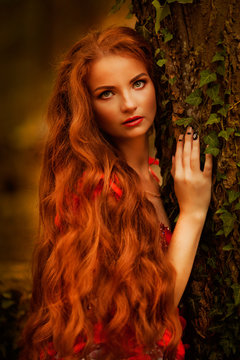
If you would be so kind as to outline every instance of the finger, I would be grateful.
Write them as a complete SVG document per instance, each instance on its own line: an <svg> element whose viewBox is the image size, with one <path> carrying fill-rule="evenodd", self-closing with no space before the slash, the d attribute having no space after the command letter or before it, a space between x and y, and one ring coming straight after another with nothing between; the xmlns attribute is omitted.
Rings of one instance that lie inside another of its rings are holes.
<svg viewBox="0 0 240 360"><path fill-rule="evenodd" d="M182 134L180 134L178 140L176 149L174 165L175 167L175 173L177 172L181 172L183 168L182 158L183 152L183 143L184 135Z"/></svg>
<svg viewBox="0 0 240 360"><path fill-rule="evenodd" d="M205 176L210 177L212 176L212 155L207 153L205 155L205 162L204 166L203 173Z"/></svg>
<svg viewBox="0 0 240 360"><path fill-rule="evenodd" d="M183 153L183 167L186 169L190 169L190 162L192 146L192 132L193 132L191 127L188 127L186 132L185 137Z"/></svg>
<svg viewBox="0 0 240 360"><path fill-rule="evenodd" d="M190 161L191 169L194 170L200 170L200 145L199 138L197 132L194 132L193 135L192 148Z"/></svg>

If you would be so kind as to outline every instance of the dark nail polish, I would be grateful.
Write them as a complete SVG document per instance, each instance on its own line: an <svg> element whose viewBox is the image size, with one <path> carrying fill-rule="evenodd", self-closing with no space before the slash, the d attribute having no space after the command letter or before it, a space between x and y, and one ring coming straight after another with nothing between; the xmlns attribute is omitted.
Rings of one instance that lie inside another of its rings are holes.
<svg viewBox="0 0 240 360"><path fill-rule="evenodd" d="M184 140L180 138L179 141L183 141Z"/></svg>
<svg viewBox="0 0 240 360"><path fill-rule="evenodd" d="M193 134L193 140L196 140L198 138L198 134L199 133L195 132Z"/></svg>
<svg viewBox="0 0 240 360"><path fill-rule="evenodd" d="M191 135L192 133L192 127L191 126L187 128L187 135Z"/></svg>

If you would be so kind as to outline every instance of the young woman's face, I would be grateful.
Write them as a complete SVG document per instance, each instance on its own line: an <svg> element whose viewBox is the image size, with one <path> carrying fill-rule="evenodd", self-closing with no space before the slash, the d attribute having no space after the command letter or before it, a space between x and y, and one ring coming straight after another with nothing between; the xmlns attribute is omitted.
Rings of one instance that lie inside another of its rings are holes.
<svg viewBox="0 0 240 360"><path fill-rule="evenodd" d="M95 115L100 128L106 133L110 135L113 139L118 140L128 139L145 135L153 123L156 112L156 103L155 88L144 63L132 57L116 55L107 55L95 61L91 64L88 83L92 97L92 101Z"/></svg>

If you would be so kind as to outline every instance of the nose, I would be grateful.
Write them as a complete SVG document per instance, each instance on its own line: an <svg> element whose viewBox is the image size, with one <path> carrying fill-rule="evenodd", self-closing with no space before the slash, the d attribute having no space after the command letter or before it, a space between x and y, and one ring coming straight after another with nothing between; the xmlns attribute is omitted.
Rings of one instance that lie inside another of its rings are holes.
<svg viewBox="0 0 240 360"><path fill-rule="evenodd" d="M127 93L122 94L120 107L122 112L128 112L130 113L135 111L137 107L136 100L135 100L133 95L129 92L125 92Z"/></svg>

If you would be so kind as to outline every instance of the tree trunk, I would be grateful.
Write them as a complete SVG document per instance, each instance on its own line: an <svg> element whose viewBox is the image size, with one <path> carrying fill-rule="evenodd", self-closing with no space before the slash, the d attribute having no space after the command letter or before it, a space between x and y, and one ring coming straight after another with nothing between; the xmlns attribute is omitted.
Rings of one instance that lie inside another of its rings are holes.
<svg viewBox="0 0 240 360"><path fill-rule="evenodd" d="M191 277L180 306L181 310L187 319L187 328L184 340L190 344L186 359L239 359L240 313L240 288L239 284L240 252L239 216L240 212L240 118L239 114L240 106L240 0L193 0L158 0L132 0L132 11L138 20L135 28L151 41L155 49L155 55L159 68L159 85L162 96L160 101L162 110L156 126L156 142L163 180L163 195L166 208L171 221L174 222L178 212L170 173L171 156L174 152L175 143L174 138L189 124L199 132L201 143L201 160L203 164L206 144L209 144L208 151L214 155L213 188L211 204Z"/></svg>

